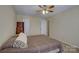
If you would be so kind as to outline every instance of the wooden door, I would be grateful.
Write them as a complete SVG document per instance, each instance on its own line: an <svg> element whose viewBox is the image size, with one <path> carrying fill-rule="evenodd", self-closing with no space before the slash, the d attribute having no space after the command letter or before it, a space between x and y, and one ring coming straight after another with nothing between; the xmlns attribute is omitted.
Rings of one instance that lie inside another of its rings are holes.
<svg viewBox="0 0 79 59"><path fill-rule="evenodd" d="M24 32L24 22L17 22L16 25L17 25L16 28L16 34L19 34L20 32Z"/></svg>

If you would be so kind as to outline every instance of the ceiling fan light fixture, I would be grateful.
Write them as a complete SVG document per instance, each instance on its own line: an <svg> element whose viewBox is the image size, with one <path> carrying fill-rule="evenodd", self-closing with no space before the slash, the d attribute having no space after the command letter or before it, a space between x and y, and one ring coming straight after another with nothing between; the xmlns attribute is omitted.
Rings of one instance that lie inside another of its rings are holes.
<svg viewBox="0 0 79 59"><path fill-rule="evenodd" d="M43 9L42 14L44 14L45 16L46 11L44 10Z"/></svg>
<svg viewBox="0 0 79 59"><path fill-rule="evenodd" d="M47 9L46 11L46 15L48 13Z"/></svg>
<svg viewBox="0 0 79 59"><path fill-rule="evenodd" d="M43 15L44 13L44 15L48 13L48 11L47 10L43 10L42 13Z"/></svg>
<svg viewBox="0 0 79 59"><path fill-rule="evenodd" d="M54 5L40 5L38 6L42 9L38 11L41 12L42 12L43 15L50 13L48 12L53 12Z"/></svg>

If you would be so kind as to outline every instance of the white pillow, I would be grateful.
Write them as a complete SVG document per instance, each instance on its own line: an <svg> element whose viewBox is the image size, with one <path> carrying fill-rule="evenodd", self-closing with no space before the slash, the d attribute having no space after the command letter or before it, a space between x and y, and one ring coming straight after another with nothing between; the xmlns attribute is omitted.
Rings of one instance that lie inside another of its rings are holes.
<svg viewBox="0 0 79 59"><path fill-rule="evenodd" d="M27 35L23 33L20 33L19 35L14 42L13 47L20 48L27 48L28 47L27 40Z"/></svg>

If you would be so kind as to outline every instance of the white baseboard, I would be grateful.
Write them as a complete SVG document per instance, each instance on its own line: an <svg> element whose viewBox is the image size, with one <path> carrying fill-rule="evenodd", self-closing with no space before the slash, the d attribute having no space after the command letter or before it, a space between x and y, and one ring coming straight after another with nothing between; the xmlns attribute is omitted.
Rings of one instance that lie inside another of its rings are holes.
<svg viewBox="0 0 79 59"><path fill-rule="evenodd" d="M60 42L70 45L70 46L75 48L79 48L79 47L70 43L59 40Z"/></svg>

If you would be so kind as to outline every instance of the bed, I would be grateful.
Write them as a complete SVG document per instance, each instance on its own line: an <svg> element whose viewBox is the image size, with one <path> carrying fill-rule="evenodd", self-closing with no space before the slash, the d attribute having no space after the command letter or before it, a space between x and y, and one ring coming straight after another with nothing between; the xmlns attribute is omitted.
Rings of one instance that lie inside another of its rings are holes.
<svg viewBox="0 0 79 59"><path fill-rule="evenodd" d="M28 48L13 48L12 45L16 38L16 36L13 37L6 41L2 46L0 50L1 53L49 53L47 52L51 53L50 52L56 53L54 52L62 52L63 51L62 47L61 42L58 41L54 39L47 37L49 36L43 35L34 35L32 36L28 36Z"/></svg>

